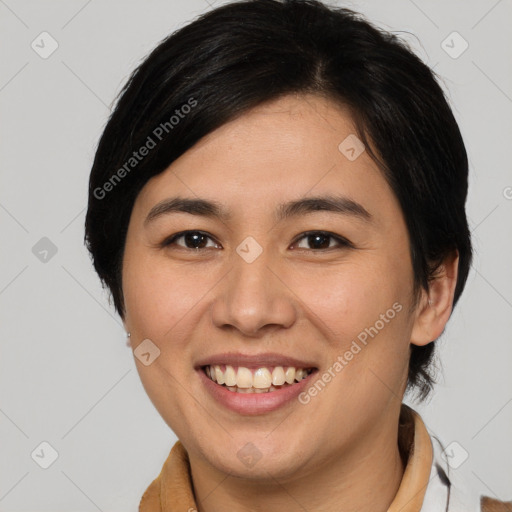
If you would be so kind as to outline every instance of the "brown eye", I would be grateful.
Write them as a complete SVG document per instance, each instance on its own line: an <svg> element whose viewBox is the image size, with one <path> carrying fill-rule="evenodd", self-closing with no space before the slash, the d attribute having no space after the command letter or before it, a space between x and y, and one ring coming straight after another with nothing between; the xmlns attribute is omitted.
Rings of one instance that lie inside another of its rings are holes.
<svg viewBox="0 0 512 512"><path fill-rule="evenodd" d="M318 231L312 231L304 234L296 241L305 240L307 246L301 246L295 242L297 248L302 249L324 250L343 247L352 247L352 244L344 238L328 232ZM331 241L335 241L334 245L331 245Z"/></svg>
<svg viewBox="0 0 512 512"><path fill-rule="evenodd" d="M210 236L202 232L198 231L183 231L185 232L178 233L167 239L163 242L162 246L168 246L175 245L189 249L195 250L204 249L212 246L208 246L208 240L213 240ZM218 245L214 242L213 247L218 247ZM182 243L176 243L180 240L182 240Z"/></svg>

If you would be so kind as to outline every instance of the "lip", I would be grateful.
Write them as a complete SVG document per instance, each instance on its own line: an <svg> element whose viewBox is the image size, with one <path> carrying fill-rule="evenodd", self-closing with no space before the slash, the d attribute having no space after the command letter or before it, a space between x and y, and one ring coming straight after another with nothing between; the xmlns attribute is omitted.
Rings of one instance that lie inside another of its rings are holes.
<svg viewBox="0 0 512 512"><path fill-rule="evenodd" d="M251 369L255 369L263 367L288 366L298 368L318 368L318 364L312 361L307 361L301 360L281 354L268 352L252 355L248 354L236 353L228 353L216 354L202 359L196 363L195 370L205 366L221 365L242 366Z"/></svg>
<svg viewBox="0 0 512 512"><path fill-rule="evenodd" d="M220 405L236 413L249 416L265 414L276 410L297 399L298 395L306 389L319 369L316 369L304 379L292 385L273 391L265 393L243 393L233 392L211 380L206 374L201 366L196 371L208 392Z"/></svg>

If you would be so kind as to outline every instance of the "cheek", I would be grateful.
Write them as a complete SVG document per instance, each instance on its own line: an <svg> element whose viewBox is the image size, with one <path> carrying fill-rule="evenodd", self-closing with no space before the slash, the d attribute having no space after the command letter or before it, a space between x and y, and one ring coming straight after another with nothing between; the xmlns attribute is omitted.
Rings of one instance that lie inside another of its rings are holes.
<svg viewBox="0 0 512 512"><path fill-rule="evenodd" d="M392 306L397 302L403 305L401 316L405 316L405 300L409 293L410 281L406 265L397 266L393 258L383 258L375 253L362 257L359 261L355 259L322 269L311 266L303 270L294 269L286 272L283 279L305 307L304 312L320 329L324 330L326 339L341 348L350 340L356 337L377 322L380 329L384 323L387 331L392 322L386 322L387 318L398 316Z"/></svg>
<svg viewBox="0 0 512 512"><path fill-rule="evenodd" d="M192 268L176 270L165 264L162 259L149 255L144 248L131 247L127 244L123 266L123 290L126 308L126 323L132 333L131 338L134 350L143 339L151 339L160 348L160 355L147 367L134 357L141 381L148 396L170 428L177 431L187 431L182 422L187 416L185 407L194 408L196 404L188 399L183 384L189 378L191 354L188 341L197 323L197 314L201 314L200 309L205 292L210 288Z"/></svg>
<svg viewBox="0 0 512 512"><path fill-rule="evenodd" d="M307 317L322 333L329 345L326 349L325 365L336 375L332 398L335 402L354 401L360 403L375 400L376 405L385 402L387 396L394 393L399 396L407 373L410 334L409 297L412 281L407 262L397 262L393 257L384 258L375 254L367 257L365 262L351 263L327 270L290 274L287 281L298 297L302 298Z"/></svg>
<svg viewBox="0 0 512 512"><path fill-rule="evenodd" d="M205 279L205 275L194 270L192 266L184 265L180 268L166 264L163 258L152 257L136 249L132 251L128 249L125 255L123 270L123 290L127 312L127 322L142 336L166 341L174 337L178 340L176 333L181 331L187 320L187 314L200 306L201 299L210 287Z"/></svg>

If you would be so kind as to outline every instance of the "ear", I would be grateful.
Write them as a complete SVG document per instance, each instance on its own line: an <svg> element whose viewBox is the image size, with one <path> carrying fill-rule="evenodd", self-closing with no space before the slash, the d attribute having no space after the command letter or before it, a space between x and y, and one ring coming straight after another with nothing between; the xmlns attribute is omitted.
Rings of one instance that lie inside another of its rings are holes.
<svg viewBox="0 0 512 512"><path fill-rule="evenodd" d="M420 299L416 311L416 316L413 327L411 337L411 343L419 346L423 346L435 340L441 335L452 312L454 295L457 280L459 255L457 249L445 258L436 272L435 276L429 283L429 287L428 291L422 289Z"/></svg>

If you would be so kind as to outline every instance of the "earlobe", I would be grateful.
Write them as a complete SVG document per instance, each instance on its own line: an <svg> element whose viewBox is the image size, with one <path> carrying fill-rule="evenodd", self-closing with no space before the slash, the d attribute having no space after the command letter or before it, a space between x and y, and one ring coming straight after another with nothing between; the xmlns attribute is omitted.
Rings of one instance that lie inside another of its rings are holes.
<svg viewBox="0 0 512 512"><path fill-rule="evenodd" d="M421 290L421 297L418 303L415 320L411 336L411 343L419 346L423 346L435 340L441 335L452 312L455 289L457 281L459 256L456 250L447 256L437 270L435 275L429 283L429 290Z"/></svg>

